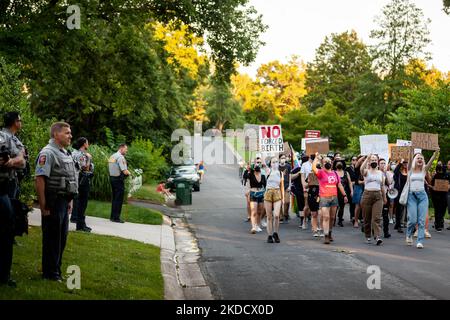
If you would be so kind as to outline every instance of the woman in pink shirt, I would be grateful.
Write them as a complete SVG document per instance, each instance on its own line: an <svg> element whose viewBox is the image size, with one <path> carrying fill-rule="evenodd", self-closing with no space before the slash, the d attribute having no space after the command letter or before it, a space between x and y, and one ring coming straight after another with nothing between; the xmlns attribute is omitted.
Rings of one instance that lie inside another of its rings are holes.
<svg viewBox="0 0 450 320"><path fill-rule="evenodd" d="M338 188L344 198L344 202L347 203L348 201L345 191L340 181L340 177L336 172L332 170L332 164L331 159L327 157L323 158L317 152L312 168L319 181L319 194L320 198L319 207L321 211L325 238L324 243L329 244L333 239L331 235L332 227L336 218L336 214L338 205ZM317 169L316 166L319 160L323 160L323 169Z"/></svg>

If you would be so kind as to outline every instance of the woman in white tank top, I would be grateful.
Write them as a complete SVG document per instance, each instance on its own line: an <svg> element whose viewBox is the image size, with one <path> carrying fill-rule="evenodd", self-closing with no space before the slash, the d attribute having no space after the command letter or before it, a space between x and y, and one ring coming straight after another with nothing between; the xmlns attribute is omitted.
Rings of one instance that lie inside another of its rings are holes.
<svg viewBox="0 0 450 320"><path fill-rule="evenodd" d="M383 173L378 168L378 155L371 155L367 157L362 166L362 174L364 177L365 187L361 203L364 220L364 230L367 243L371 243L372 232L377 245L381 245L383 241L380 236L381 234L381 221L383 205L387 203L386 193L384 191L385 179ZM368 166L370 162L370 168Z"/></svg>
<svg viewBox="0 0 450 320"><path fill-rule="evenodd" d="M416 154L412 162L412 169L408 178L409 182L409 186L407 202L407 211L408 217L406 241L409 246L413 244L412 236L417 223L418 227L418 231L417 248L422 249L425 235L425 222L429 204L428 196L425 189L425 180L426 174L431 166L439 151L439 148L433 155L426 165L422 154Z"/></svg>
<svg viewBox="0 0 450 320"><path fill-rule="evenodd" d="M264 197L264 203L267 219L268 243L280 243L280 239L278 234L279 230L281 206L284 201L284 186L283 175L279 168L279 162L278 157L273 157L270 162L270 168L267 168L266 172L267 180L266 187L266 191Z"/></svg>

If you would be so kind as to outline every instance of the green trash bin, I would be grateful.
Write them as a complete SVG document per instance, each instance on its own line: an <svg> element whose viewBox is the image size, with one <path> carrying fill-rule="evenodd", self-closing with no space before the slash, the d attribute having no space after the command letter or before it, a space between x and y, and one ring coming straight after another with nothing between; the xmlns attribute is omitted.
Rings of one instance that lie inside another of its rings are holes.
<svg viewBox="0 0 450 320"><path fill-rule="evenodd" d="M185 180L181 181L179 181L176 186L176 194L177 204L180 205L191 205L192 203L192 185L189 181Z"/></svg>

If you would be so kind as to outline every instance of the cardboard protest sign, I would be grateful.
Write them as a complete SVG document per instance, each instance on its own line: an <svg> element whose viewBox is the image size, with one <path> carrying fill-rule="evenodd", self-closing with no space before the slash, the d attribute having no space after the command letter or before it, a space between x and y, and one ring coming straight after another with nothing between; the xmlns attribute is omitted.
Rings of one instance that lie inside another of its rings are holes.
<svg viewBox="0 0 450 320"><path fill-rule="evenodd" d="M449 181L445 179L436 179L435 182L434 187L434 191L438 191L447 192L449 189Z"/></svg>
<svg viewBox="0 0 450 320"><path fill-rule="evenodd" d="M412 145L416 148L418 148L426 150L436 150L439 148L438 139L438 134L423 133L417 132L412 132L411 137Z"/></svg>
<svg viewBox="0 0 450 320"><path fill-rule="evenodd" d="M314 172L310 172L312 173L309 173L308 177L307 178L309 187L310 186L318 186L319 184L318 178L317 177Z"/></svg>
<svg viewBox="0 0 450 320"><path fill-rule="evenodd" d="M260 125L259 128L259 144L260 148L259 151L263 153L279 153L284 151L284 145L282 136L281 125Z"/></svg>
<svg viewBox="0 0 450 320"><path fill-rule="evenodd" d="M315 154L317 152L320 154L325 154L329 152L329 142L328 138L324 138L326 139L318 139L310 141L306 141L306 154L309 155Z"/></svg>
<svg viewBox="0 0 450 320"><path fill-rule="evenodd" d="M284 142L283 147L283 154L287 155L290 154L291 154L291 150L290 146L288 142Z"/></svg>
<svg viewBox="0 0 450 320"><path fill-rule="evenodd" d="M411 157L412 147L404 146L393 146L391 149L391 155L390 159L393 161L401 161L401 159L404 159L409 161L410 157Z"/></svg>
<svg viewBox="0 0 450 320"><path fill-rule="evenodd" d="M309 141L322 140L319 138L302 138L301 143L301 150L305 151L306 149L306 142Z"/></svg>
<svg viewBox="0 0 450 320"><path fill-rule="evenodd" d="M388 159L389 155L388 136L386 135L367 135L363 136L360 136L360 143L361 155L366 155L375 154L379 156L379 158Z"/></svg>

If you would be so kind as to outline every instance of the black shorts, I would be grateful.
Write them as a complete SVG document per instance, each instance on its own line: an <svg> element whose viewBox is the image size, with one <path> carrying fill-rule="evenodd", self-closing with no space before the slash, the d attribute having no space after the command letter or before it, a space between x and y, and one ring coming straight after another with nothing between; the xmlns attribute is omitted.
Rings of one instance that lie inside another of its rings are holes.
<svg viewBox="0 0 450 320"><path fill-rule="evenodd" d="M308 192L308 205L309 207L311 212L315 212L319 210L319 203L317 200L319 196L319 186L310 186Z"/></svg>
<svg viewBox="0 0 450 320"><path fill-rule="evenodd" d="M298 193L295 193L295 199L296 197L298 211L304 211L305 204L305 200L304 193L302 192Z"/></svg>

